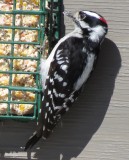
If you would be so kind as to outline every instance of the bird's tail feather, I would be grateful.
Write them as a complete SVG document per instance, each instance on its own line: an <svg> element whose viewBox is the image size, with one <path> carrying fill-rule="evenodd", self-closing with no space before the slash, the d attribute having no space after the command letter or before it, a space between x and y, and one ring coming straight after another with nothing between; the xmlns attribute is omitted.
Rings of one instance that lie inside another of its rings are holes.
<svg viewBox="0 0 129 160"><path fill-rule="evenodd" d="M31 149L39 140L42 136L42 130L38 130L40 131L35 131L31 137L30 137L25 146L24 152L25 151L28 149Z"/></svg>

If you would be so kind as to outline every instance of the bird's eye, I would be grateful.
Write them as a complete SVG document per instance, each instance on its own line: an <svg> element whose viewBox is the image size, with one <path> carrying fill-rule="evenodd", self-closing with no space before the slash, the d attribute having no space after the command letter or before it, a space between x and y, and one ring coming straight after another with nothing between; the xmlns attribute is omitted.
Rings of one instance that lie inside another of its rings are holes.
<svg viewBox="0 0 129 160"><path fill-rule="evenodd" d="M86 17L86 14L84 12L80 11L79 13L81 21L82 19L83 21Z"/></svg>

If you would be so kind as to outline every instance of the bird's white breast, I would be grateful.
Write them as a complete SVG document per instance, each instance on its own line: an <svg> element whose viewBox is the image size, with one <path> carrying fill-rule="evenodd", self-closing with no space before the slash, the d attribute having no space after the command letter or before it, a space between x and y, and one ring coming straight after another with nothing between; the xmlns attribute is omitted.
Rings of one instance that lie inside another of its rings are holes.
<svg viewBox="0 0 129 160"><path fill-rule="evenodd" d="M93 68L94 61L95 59L95 55L91 53L89 55L88 53L87 61L86 65L82 73L82 74L74 85L74 89L77 90L79 90L84 83L85 83L89 76Z"/></svg>

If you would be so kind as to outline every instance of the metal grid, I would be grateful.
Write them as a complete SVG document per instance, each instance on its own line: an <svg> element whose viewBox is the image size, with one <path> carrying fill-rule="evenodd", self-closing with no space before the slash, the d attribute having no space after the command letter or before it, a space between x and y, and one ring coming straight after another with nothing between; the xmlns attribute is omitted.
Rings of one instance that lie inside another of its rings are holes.
<svg viewBox="0 0 129 160"><path fill-rule="evenodd" d="M17 10L16 6L17 0L13 0L13 10L11 11L0 11L0 14L11 14L12 16L12 25L10 26L0 26L0 29L11 29L12 31L12 39L9 41L0 41L0 44L10 44L11 46L11 52L9 56L0 56L0 59L6 59L10 60L10 67L9 71L1 71L0 69L0 74L9 74L10 79L9 80L9 85L7 86L0 86L0 88L3 88L8 89L8 100L4 101L0 101L0 103L7 103L8 105L7 114L5 115L0 115L0 119L12 119L27 120L31 120L38 119L38 115L40 107L41 101L41 93L42 89L41 87L39 71L39 67L37 67L37 68L36 72L15 71L13 67L13 61L16 59L23 59L36 60L37 62L37 66L40 66L39 65L42 51L40 50L37 57L34 58L30 57L23 57L15 56L14 53L14 45L17 44L21 44L36 45L41 46L44 42L45 36L47 36L49 41L49 53L52 48L53 48L54 44L58 41L59 37L60 23L60 13L61 1L55 0L50 0L46 1L44 0L40 0L40 7L38 11L36 10ZM36 87L27 87L13 86L12 83L12 76L16 74L30 74L35 76ZM38 27L30 27L16 26L15 23L16 19L16 15L39 15L39 23ZM33 30L38 32L38 40L35 42L31 42L15 41L15 30ZM10 109L11 104L32 104L34 109L33 113L34 114L25 116L26 115L17 115L11 114ZM16 101L12 100L12 96L11 95L12 91L27 91L34 92L35 94L35 101ZM49 7L47 8L45 7L46 3L47 2ZM45 24L46 22L47 20L47 25Z"/></svg>

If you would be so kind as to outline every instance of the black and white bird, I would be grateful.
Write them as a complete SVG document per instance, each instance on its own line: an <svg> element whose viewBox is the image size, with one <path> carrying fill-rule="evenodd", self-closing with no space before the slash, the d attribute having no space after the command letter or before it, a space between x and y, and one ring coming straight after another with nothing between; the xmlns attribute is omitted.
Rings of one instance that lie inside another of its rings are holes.
<svg viewBox="0 0 129 160"><path fill-rule="evenodd" d="M40 111L40 116L38 124L37 129L29 139L25 146L25 150L32 147L42 136L44 139L48 138L53 129L61 118L64 113L68 111L72 103L77 99L80 92L83 86L87 80L90 75L92 71L98 55L99 53L100 46L103 41L108 30L108 26L106 20L100 15L94 12L90 11L79 11L73 17L68 11L64 13L73 20L75 24L75 28L72 32L61 38L52 51L49 56L47 60L41 60L40 71L42 79L42 84L44 91L43 90L42 105Z"/></svg>

